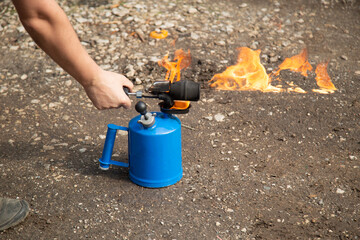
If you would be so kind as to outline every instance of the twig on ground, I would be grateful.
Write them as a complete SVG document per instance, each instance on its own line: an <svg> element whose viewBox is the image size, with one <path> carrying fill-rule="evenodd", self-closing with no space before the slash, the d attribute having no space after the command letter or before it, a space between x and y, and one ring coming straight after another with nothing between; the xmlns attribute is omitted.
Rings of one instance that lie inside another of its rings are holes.
<svg viewBox="0 0 360 240"><path fill-rule="evenodd" d="M195 128L188 126L184 124L182 124L182 127L192 130L197 130Z"/></svg>

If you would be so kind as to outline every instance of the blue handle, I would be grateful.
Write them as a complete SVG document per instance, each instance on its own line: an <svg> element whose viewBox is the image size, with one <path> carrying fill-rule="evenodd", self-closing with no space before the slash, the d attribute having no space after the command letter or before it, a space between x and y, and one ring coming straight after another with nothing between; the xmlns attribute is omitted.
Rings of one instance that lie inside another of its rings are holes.
<svg viewBox="0 0 360 240"><path fill-rule="evenodd" d="M114 144L116 136L117 130L128 131L128 127L118 126L114 124L109 124L108 127L107 133L103 150L102 156L99 160L100 164L100 169L104 170L108 170L111 164L123 167L129 167L129 164L127 163L116 161L111 160L111 158L113 151Z"/></svg>

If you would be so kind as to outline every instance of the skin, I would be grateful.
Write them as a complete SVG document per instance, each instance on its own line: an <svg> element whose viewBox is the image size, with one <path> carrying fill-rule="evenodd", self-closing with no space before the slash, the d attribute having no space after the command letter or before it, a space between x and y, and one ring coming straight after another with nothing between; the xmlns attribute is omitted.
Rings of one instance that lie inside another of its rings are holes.
<svg viewBox="0 0 360 240"><path fill-rule="evenodd" d="M20 20L26 30L39 47L45 51L54 61L73 77L83 86L89 98L97 109L103 109L117 108L121 107L128 108L131 106L131 102L123 90L124 85L132 91L133 86L132 82L123 75L101 69L89 55L81 44L69 20L64 12L55 0L12 0L13 3L19 15Z"/></svg>

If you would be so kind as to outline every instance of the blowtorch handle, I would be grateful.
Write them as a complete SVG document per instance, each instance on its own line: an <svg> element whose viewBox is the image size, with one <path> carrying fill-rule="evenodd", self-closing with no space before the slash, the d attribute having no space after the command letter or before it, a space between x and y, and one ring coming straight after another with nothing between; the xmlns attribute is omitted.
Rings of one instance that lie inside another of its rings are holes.
<svg viewBox="0 0 360 240"><path fill-rule="evenodd" d="M123 87L123 90L127 96L129 96L130 90L128 87Z"/></svg>
<svg viewBox="0 0 360 240"><path fill-rule="evenodd" d="M142 98L142 92L140 91L138 91L135 93L130 92L130 89L126 87L123 87L123 89L126 95L129 96L136 96L136 98Z"/></svg>
<svg viewBox="0 0 360 240"><path fill-rule="evenodd" d="M155 95L153 96L143 95L142 91L138 91L134 93L135 92L130 92L130 89L126 87L123 87L123 89L126 95L129 96L135 96L137 98L157 98L159 97Z"/></svg>

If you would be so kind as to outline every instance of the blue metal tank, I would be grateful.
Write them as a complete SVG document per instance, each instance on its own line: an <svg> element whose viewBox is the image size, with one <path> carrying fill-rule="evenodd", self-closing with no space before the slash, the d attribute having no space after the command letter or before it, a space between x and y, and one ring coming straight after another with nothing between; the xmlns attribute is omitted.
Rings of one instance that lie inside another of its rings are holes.
<svg viewBox="0 0 360 240"><path fill-rule="evenodd" d="M154 113L148 113L137 116L130 121L128 128L111 124L109 124L102 157L100 159L100 168L104 170L108 169L111 164L125 167L129 167L129 177L131 181L141 186L152 188L156 188L165 187L174 184L179 181L182 177L183 172L182 167L181 127L181 121L174 115L161 112ZM112 153L117 130L128 131L128 148L129 164L111 160Z"/></svg>
<svg viewBox="0 0 360 240"><path fill-rule="evenodd" d="M181 135L181 122L176 116L160 112L156 112L155 121L154 125L148 128L144 127L141 123L138 123L140 116L133 118L129 123L129 178L136 184L147 187L163 187L171 185L179 181L182 177L182 158Z"/></svg>

